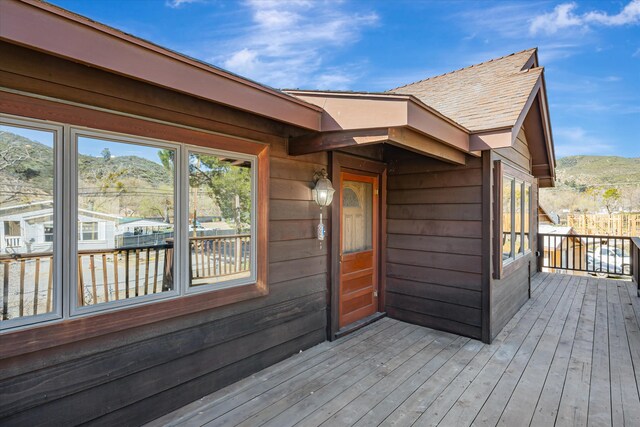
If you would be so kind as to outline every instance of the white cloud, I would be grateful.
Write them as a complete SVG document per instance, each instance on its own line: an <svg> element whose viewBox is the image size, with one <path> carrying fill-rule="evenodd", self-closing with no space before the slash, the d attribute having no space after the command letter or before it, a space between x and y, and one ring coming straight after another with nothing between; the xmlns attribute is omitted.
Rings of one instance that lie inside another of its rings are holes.
<svg viewBox="0 0 640 427"><path fill-rule="evenodd" d="M588 13L584 16L585 22L594 22L610 26L616 26L640 23L640 0L633 0L628 4L627 4L621 12L615 15L609 15L605 13L597 11Z"/></svg>
<svg viewBox="0 0 640 427"><path fill-rule="evenodd" d="M545 32L549 34L555 33L559 30L571 27L582 26L583 22L581 18L573 14L572 11L577 8L577 3L566 3L556 6L553 12L543 14L534 18L531 23L529 29L532 34L536 34L540 32Z"/></svg>
<svg viewBox="0 0 640 427"><path fill-rule="evenodd" d="M537 15L548 3L533 1L523 2L509 2L505 1L490 4L476 3L471 7L455 13L453 17L456 21L464 23L464 31L471 33L464 39L466 41L478 39L478 34L482 34L484 39L489 41L489 48L484 51L479 51L475 45L472 52L465 52L463 56L458 52L451 52L454 58L464 57L464 66L479 62L535 46L539 47L539 54L540 62L546 66L555 61L573 56L580 53L580 49L584 41L565 36L562 32L552 37L537 37L523 29L529 28L531 24L531 17ZM459 65L454 63L453 68Z"/></svg>
<svg viewBox="0 0 640 427"><path fill-rule="evenodd" d="M327 70L326 64L330 56L341 48L357 42L364 29L376 25L380 18L373 12L360 13L347 11L343 2L339 0L310 1L304 0L249 0L245 4L251 14L252 25L248 25L240 36L230 42L225 48L226 52L209 59L213 62L221 63L224 68L263 83L276 87L334 88L346 89L359 72L357 64L348 64L337 70Z"/></svg>
<svg viewBox="0 0 640 427"><path fill-rule="evenodd" d="M172 8L178 8L184 5L201 2L204 0L166 0L166 5Z"/></svg>
<svg viewBox="0 0 640 427"><path fill-rule="evenodd" d="M640 48L638 48L632 55L632 57L640 58Z"/></svg>
<svg viewBox="0 0 640 427"><path fill-rule="evenodd" d="M615 151L613 146L608 143L601 140L597 137L591 134L581 127L560 127L554 129L554 138L555 152L557 157L563 157L573 155L588 155L597 154L602 155L611 154Z"/></svg>
<svg viewBox="0 0 640 427"><path fill-rule="evenodd" d="M541 33L550 34L554 34L561 30L565 30L571 28L585 30L592 24L596 24L608 26L616 26L631 25L640 23L640 0L631 0L618 14L610 15L601 11L592 11L582 14L575 13L578 7L575 2L561 4L555 7L552 12L542 14L534 18L530 23L529 30L532 35Z"/></svg>

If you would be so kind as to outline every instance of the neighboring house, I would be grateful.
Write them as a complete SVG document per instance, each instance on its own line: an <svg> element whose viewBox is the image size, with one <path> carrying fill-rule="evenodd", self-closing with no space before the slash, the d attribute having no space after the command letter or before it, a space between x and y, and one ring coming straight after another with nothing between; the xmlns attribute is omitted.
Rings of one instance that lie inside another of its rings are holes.
<svg viewBox="0 0 640 427"><path fill-rule="evenodd" d="M77 279L77 257L63 233L55 257L54 300L48 313L0 321L2 345L0 349L0 389L12 390L0 399L0 416L6 424L34 425L34 416L51 424L141 424L327 339L334 339L384 315L490 342L529 298L529 287L536 270L538 189L555 185L555 161L543 71L534 48L382 93L275 90L48 4L33 0L4 0L0 19L0 120L4 126L45 129L66 143L56 146L61 163L70 167L59 171L69 189L77 178L70 147L83 135L172 150L185 160L195 150L245 168L251 173L251 232L189 250L189 168L178 162L175 167L176 183L176 239L158 268L157 253L142 254L149 262L138 265L141 254L133 248L123 256L97 256L87 261L105 267L83 284ZM191 281L189 255L195 262L210 261L212 250L219 266L250 265L249 274L199 284ZM324 168L336 191L331 205L323 211L327 238L318 242L319 201L327 200L311 190ZM83 306L77 290L102 287L109 291L118 284L121 298ZM75 217L73 198L59 191L63 215L54 228L62 234L64 219ZM147 270L162 269L162 286L144 280Z"/></svg>
<svg viewBox="0 0 640 427"><path fill-rule="evenodd" d="M20 253L27 253L50 252L53 246L53 200L0 208L0 254L7 253L13 254ZM78 222L78 250L88 250L97 248L114 247L114 239L116 224L119 217L83 209L79 209Z"/></svg>
<svg viewBox="0 0 640 427"><path fill-rule="evenodd" d="M554 272L562 272L574 270L574 268L579 270L587 268L587 242L576 234L572 227L553 225L555 224L539 224L538 230L540 234L544 234L543 240L544 244L543 271Z"/></svg>
<svg viewBox="0 0 640 427"><path fill-rule="evenodd" d="M538 208L538 220L539 224L548 224L552 225L559 224L559 216L556 214L552 212L550 213L546 211L543 207L539 205Z"/></svg>

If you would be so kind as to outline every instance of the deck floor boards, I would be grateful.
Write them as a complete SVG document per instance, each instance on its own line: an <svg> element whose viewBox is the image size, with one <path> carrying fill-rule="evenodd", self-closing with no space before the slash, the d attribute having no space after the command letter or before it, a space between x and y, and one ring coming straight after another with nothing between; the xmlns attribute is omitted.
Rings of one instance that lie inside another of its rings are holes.
<svg viewBox="0 0 640 427"><path fill-rule="evenodd" d="M532 282L532 297L507 324L490 345L466 338L385 318L337 341L323 343L175 411L149 424L153 426L331 426L410 426L529 425L533 426L564 425L640 425L640 301L635 285L629 282L575 276L541 273Z"/></svg>

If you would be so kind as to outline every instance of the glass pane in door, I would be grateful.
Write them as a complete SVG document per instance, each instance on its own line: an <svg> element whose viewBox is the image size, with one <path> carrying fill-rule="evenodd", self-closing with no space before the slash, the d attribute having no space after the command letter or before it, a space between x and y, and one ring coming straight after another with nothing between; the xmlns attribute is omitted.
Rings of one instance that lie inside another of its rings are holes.
<svg viewBox="0 0 640 427"><path fill-rule="evenodd" d="M372 249L373 211L373 186L371 183L343 180L342 197L342 253L347 253L360 252Z"/></svg>

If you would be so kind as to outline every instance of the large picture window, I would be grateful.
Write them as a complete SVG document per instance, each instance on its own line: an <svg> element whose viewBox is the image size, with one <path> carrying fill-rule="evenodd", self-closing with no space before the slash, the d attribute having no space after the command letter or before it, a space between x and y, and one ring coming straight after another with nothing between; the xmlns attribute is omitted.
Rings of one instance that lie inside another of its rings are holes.
<svg viewBox="0 0 640 427"><path fill-rule="evenodd" d="M500 222L495 226L499 232L501 252L501 264L496 264L496 272L500 273L504 266L508 265L531 251L531 223L532 214L531 193L533 178L513 168L503 166L499 161L496 166L497 176L501 182L499 194L497 198L499 202L496 207L500 213Z"/></svg>
<svg viewBox="0 0 640 427"><path fill-rule="evenodd" d="M265 148L238 144L250 153L198 147L182 142L171 142L18 118L1 116L0 124L0 330L59 319L66 319L169 299L189 298L189 294L210 292L213 297L197 297L211 307L264 294L266 266L257 262L259 188L257 177L259 153ZM227 289L233 291L217 305L214 297Z"/></svg>

